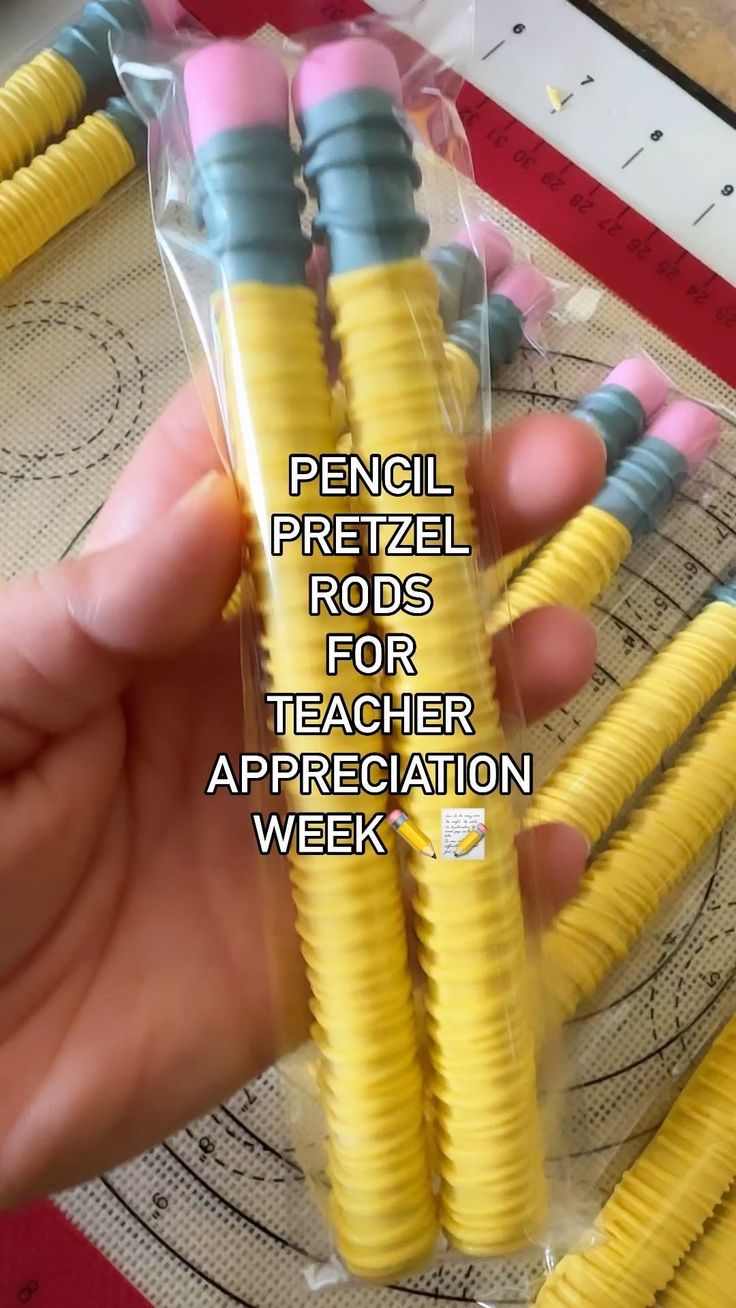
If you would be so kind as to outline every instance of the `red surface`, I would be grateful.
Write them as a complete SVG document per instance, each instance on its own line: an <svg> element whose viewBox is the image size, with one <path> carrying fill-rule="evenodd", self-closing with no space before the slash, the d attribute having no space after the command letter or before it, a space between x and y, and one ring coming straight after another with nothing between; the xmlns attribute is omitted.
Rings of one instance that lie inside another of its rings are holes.
<svg viewBox="0 0 736 1308"><path fill-rule="evenodd" d="M736 290L566 158L470 84L461 93L459 105L471 147L476 180L488 192L730 384L736 386ZM192 13L217 34L246 34L267 21L287 34L369 12L359 0L240 0L186 0Z"/></svg>
<svg viewBox="0 0 736 1308"><path fill-rule="evenodd" d="M0 1304L4 1308L28 1303L33 1308L152 1308L151 1304L123 1276L51 1203L39 1203L3 1216L0 1220Z"/></svg>

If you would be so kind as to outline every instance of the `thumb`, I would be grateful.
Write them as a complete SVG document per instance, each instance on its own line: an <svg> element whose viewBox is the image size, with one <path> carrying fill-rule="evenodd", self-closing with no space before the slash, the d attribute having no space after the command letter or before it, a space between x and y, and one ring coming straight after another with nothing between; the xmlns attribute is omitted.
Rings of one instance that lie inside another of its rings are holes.
<svg viewBox="0 0 736 1308"><path fill-rule="evenodd" d="M122 689L141 661L173 656L215 623L236 581L239 567L240 513L235 487L226 476L211 472L194 486L170 511L140 533L111 548L60 563L41 572L0 585L0 769L15 768L28 760L46 737L72 730Z"/></svg>

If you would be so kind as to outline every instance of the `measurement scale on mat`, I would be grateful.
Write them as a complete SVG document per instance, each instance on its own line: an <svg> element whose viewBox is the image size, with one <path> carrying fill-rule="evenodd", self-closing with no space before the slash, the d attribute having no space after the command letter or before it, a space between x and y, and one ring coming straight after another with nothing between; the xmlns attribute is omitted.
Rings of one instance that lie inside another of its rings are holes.
<svg viewBox="0 0 736 1308"><path fill-rule="evenodd" d="M736 380L736 115L693 87L673 69L675 81L582 11L598 12L584 0L478 0L474 54L463 70L468 79L460 101L478 184L733 386ZM229 0L187 0L193 13L212 30L233 33L269 22L287 34L369 11L359 0L250 0L247 17ZM559 90L563 106L556 113L547 95L548 84ZM422 39L421 5L412 32Z"/></svg>
<svg viewBox="0 0 736 1308"><path fill-rule="evenodd" d="M475 52L464 71L469 81L459 101L480 185L730 383L736 386L736 115L690 93L588 16L586 0L479 0ZM148 1303L51 1204L0 1220L0 1304L31 1304L32 1308L143 1308ZM191 11L215 33L246 33L267 22L286 33L368 12L358 0L249 0L247 11L233 0L187 0ZM546 92L548 84L558 89L564 107L555 113ZM153 1216L165 1216L166 1195L153 1194ZM419 19L414 34L422 39Z"/></svg>

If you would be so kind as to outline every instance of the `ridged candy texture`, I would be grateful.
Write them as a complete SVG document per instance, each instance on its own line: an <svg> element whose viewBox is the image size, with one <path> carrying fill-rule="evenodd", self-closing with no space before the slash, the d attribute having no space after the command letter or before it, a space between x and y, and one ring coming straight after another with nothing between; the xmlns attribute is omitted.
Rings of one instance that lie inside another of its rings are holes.
<svg viewBox="0 0 736 1308"><path fill-rule="evenodd" d="M0 280L7 276L25 260L42 248L48 241L96 204L136 166L135 154L124 134L107 114L100 112L90 116L61 142L51 146L8 180L0 183Z"/></svg>
<svg viewBox="0 0 736 1308"><path fill-rule="evenodd" d="M423 1091L396 856L392 845L390 855L292 856L291 874L301 942L311 988L326 1120L331 1219L340 1255L353 1274L376 1279L392 1278L426 1263L435 1241L436 1224L423 1115ZM344 509L345 500L325 501L314 486L305 486L298 503L288 497L288 457L296 451L317 456L334 450L334 425L318 330L316 299L308 289L243 283L227 290L220 311L231 431L250 507L248 548L262 622L261 649L265 682L272 691L340 693L349 701L367 689L365 678L349 667L329 680L325 673L325 636L328 631L360 632L366 625L358 619L307 617L308 579L316 563L293 546L280 557L266 557L262 541L271 514L279 512L322 513ZM381 798L301 796L293 786L287 794L291 810L372 814L381 809ZM348 737L336 732L319 739L322 753L381 751L376 737ZM331 558L329 570L341 578L352 572L353 558ZM279 749L301 753L304 737L279 737ZM249 493L244 469L257 469L258 485ZM388 844L393 837L386 823L381 829Z"/></svg>
<svg viewBox="0 0 736 1308"><path fill-rule="evenodd" d="M736 1189L732 1189L712 1219L700 1241L693 1247L665 1293L661 1297L660 1308L731 1308L736 1301Z"/></svg>
<svg viewBox="0 0 736 1308"><path fill-rule="evenodd" d="M621 809L736 668L736 606L717 601L710 604L660 652L650 660L639 675L620 692L609 709L566 756L532 800L526 815L528 825L566 821L584 833L592 844L597 843Z"/></svg>
<svg viewBox="0 0 736 1308"><path fill-rule="evenodd" d="M615 963L623 959L667 895L675 887L736 806L736 692L710 718L691 746L672 767L587 871L580 888L542 937L541 960L545 988L556 1019L562 1022L572 1016L579 1003L594 992Z"/></svg>
<svg viewBox="0 0 736 1308"><path fill-rule="evenodd" d="M53 50L45 50L16 70L0 89L0 179L11 177L16 170L30 161L47 142L63 133L69 124L77 120L85 98L84 82L74 68Z"/></svg>
<svg viewBox="0 0 736 1308"><path fill-rule="evenodd" d="M589 504L557 533L526 568L512 582L505 596L496 603L489 616L488 633L492 634L524 614L540 606L558 604L581 610L585 609L607 588L632 546L631 534L614 516Z"/></svg>
<svg viewBox="0 0 736 1308"><path fill-rule="evenodd" d="M603 1241L584 1252L564 1256L537 1295L536 1308L652 1308L657 1292L664 1289L691 1246L697 1240L736 1174L736 1019L731 1021L698 1067L653 1140L626 1173L603 1208L596 1225ZM707 1308L717 1308L717 1300L709 1300Z"/></svg>
<svg viewBox="0 0 736 1308"><path fill-rule="evenodd" d="M514 843L515 823L509 800L493 795L483 799L490 836L485 857L479 861L433 860L409 853L409 867L418 887L415 905L421 964L426 976L426 1007L441 1180L442 1225L456 1248L478 1256L517 1248L538 1231L545 1205L542 1149L536 1100L534 1046L527 988L528 973ZM445 362L436 275L422 259L410 259L333 276L330 286L356 448L364 458L402 452L435 454L439 481L456 487L452 505L456 541L474 545L475 532L466 477L464 449L457 434L463 386L462 375L450 381ZM376 620L381 632L399 631L415 638L417 676L398 675L383 682L393 694L456 690L471 695L475 703L473 750L497 754L504 748L487 641L479 611L478 582L473 560L452 556L430 560L434 613L418 618L404 613ZM440 796L407 795L401 806L437 846L443 807L477 807L477 796L452 794ZM404 577L425 562L414 557L379 557L370 566ZM391 743L403 759L427 749L427 737L397 736ZM400 508L414 513L437 512L436 498L404 497ZM460 734L432 739L432 750L467 750L467 739ZM372 512L396 512L396 500L387 495L371 499Z"/></svg>

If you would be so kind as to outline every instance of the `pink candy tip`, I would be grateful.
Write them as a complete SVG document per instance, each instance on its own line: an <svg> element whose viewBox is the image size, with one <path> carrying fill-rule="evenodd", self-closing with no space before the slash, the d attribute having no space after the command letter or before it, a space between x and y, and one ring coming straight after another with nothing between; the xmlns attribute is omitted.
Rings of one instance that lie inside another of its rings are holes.
<svg viewBox="0 0 736 1308"><path fill-rule="evenodd" d="M663 372L651 361L644 357L634 357L621 361L605 379L605 385L618 385L638 398L648 419L665 404L669 390L669 384Z"/></svg>
<svg viewBox="0 0 736 1308"><path fill-rule="evenodd" d="M691 474L695 473L717 445L721 432L721 422L709 408L690 400L679 400L664 408L647 431L647 436L653 436L667 443L682 455Z"/></svg>
<svg viewBox="0 0 736 1308"><path fill-rule="evenodd" d="M152 31L157 34L165 34L176 29L180 22L188 13L179 0L141 0L148 15Z"/></svg>
<svg viewBox="0 0 736 1308"><path fill-rule="evenodd" d="M505 273L493 287L493 293L501 295L512 301L529 324L538 323L554 305L554 294L548 279L532 264L521 264Z"/></svg>
<svg viewBox="0 0 736 1308"><path fill-rule="evenodd" d="M236 40L221 40L199 49L187 59L184 71L184 82L192 141L196 149L209 139L224 131L266 125L288 129L288 81L286 72L277 55L266 47Z"/></svg>
<svg viewBox="0 0 736 1308"><path fill-rule="evenodd" d="M293 81L292 98L295 113L300 114L324 100L338 94L360 89L373 89L385 92L399 105L402 101L401 78L395 61L390 51L378 41L367 37L353 37L318 47L305 57Z"/></svg>
<svg viewBox="0 0 736 1308"><path fill-rule="evenodd" d="M513 249L508 239L498 226L480 218L458 232L454 238L456 243L474 251L484 267L486 283L490 287L513 261Z"/></svg>

